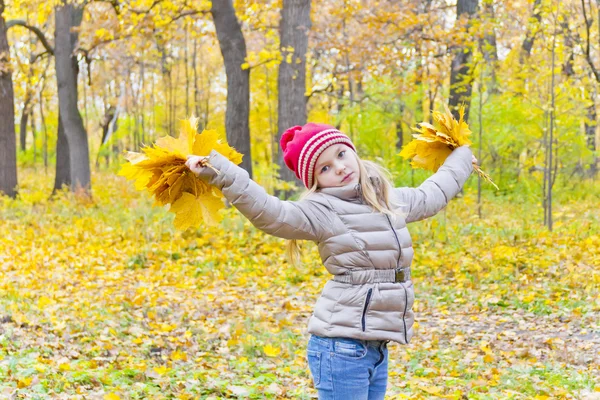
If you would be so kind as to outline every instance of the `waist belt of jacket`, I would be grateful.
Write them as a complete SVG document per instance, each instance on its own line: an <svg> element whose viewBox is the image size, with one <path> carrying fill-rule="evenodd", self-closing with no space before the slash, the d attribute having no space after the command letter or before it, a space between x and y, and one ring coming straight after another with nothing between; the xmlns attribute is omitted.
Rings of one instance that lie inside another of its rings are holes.
<svg viewBox="0 0 600 400"><path fill-rule="evenodd" d="M403 267L405 268L393 269L375 270L371 269L367 270L355 270L339 275L334 275L333 280L337 282L346 283L356 285L371 283L383 283L390 282L388 283L405 282L411 279L410 267Z"/></svg>

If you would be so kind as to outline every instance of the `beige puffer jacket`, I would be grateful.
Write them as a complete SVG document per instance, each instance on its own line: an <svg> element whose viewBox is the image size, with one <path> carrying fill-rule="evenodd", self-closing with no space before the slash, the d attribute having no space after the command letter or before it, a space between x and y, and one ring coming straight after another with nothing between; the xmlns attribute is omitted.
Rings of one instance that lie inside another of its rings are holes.
<svg viewBox="0 0 600 400"><path fill-rule="evenodd" d="M412 242L406 224L435 215L458 193L472 171L472 151L464 146L453 151L440 169L417 188L396 188L393 193L405 216L392 219L364 204L358 184L350 184L342 187L324 188L300 201L283 201L266 193L262 187L250 179L246 172L215 151L211 152L211 164L221 172L218 176L209 168L204 168L202 175L209 179L209 183L219 188L227 199L259 229L269 234L287 239L302 239L316 242L325 268L335 276L325 286L309 321L308 332L323 337L343 337L367 340L389 340L407 344L413 335L414 314L412 310L414 293L412 281L394 282L395 269L404 268L407 278L413 255Z"/></svg>

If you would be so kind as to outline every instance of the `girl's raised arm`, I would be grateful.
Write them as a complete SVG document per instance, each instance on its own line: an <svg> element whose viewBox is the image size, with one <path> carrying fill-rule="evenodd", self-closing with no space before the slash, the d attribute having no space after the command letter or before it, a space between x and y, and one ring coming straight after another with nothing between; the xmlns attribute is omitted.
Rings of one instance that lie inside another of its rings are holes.
<svg viewBox="0 0 600 400"><path fill-rule="evenodd" d="M198 175L210 184L218 188L228 200L232 204L257 228L271 235L287 239L297 239L318 241L330 231L332 224L327 214L319 204L307 200L295 201L283 201L276 197L268 194L263 188L251 179L246 171L236 165L213 149L210 154L210 163L220 174L208 167L200 168Z"/></svg>
<svg viewBox="0 0 600 400"><path fill-rule="evenodd" d="M453 151L436 173L423 182L419 187L415 188L401 187L394 190L397 197L397 201L403 205L402 209L406 214L406 223L417 221L433 216L443 209L448 203L461 189L473 170L472 162L473 158L471 149L467 146L461 146Z"/></svg>

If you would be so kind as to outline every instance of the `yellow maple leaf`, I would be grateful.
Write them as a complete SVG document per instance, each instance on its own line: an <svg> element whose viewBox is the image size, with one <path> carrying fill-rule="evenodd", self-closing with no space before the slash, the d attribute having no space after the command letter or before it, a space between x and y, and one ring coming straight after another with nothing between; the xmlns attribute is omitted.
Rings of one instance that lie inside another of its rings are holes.
<svg viewBox="0 0 600 400"><path fill-rule="evenodd" d="M416 140L414 140L405 146L399 154L406 159L412 159L411 164L412 168L421 168L435 172L436 172L452 151L446 144L439 142L427 142Z"/></svg>
<svg viewBox="0 0 600 400"><path fill-rule="evenodd" d="M176 350L170 355L171 360L176 361L180 360L187 361L187 354L184 352L180 350Z"/></svg>
<svg viewBox="0 0 600 400"><path fill-rule="evenodd" d="M136 190L143 190L147 186L148 182L153 175L152 171L148 171L148 170L137 167L132 163L124 163L117 175L123 176L130 180L134 180Z"/></svg>
<svg viewBox="0 0 600 400"><path fill-rule="evenodd" d="M18 379L17 383L17 387L20 388L24 388L28 387L31 383L33 379L33 377L26 377Z"/></svg>
<svg viewBox="0 0 600 400"><path fill-rule="evenodd" d="M241 163L243 156L221 140L216 130L205 130L200 138L196 140L193 146L193 154L204 155L208 155L213 149L237 164Z"/></svg>
<svg viewBox="0 0 600 400"><path fill-rule="evenodd" d="M436 395L442 392L443 388L438 386L432 386L419 386L420 389L430 394L435 395Z"/></svg>
<svg viewBox="0 0 600 400"><path fill-rule="evenodd" d="M196 127L198 122L197 118L192 117L188 120L181 121L181 125L180 134L178 138L167 136L157 139L156 146L178 155L185 159L188 154L193 154L193 148L196 137ZM206 154L196 153L199 155L208 155Z"/></svg>
<svg viewBox="0 0 600 400"><path fill-rule="evenodd" d="M222 201L214 196L210 195L203 195L195 196L192 194L184 192L180 198L171 205L170 211L176 214L174 222L176 228L184 230L193 226L199 226L203 220L213 223L220 221L220 215L216 212L224 206Z"/></svg>
<svg viewBox="0 0 600 400"><path fill-rule="evenodd" d="M103 400L120 400L120 396L114 393L109 393L103 396Z"/></svg>
<svg viewBox="0 0 600 400"><path fill-rule="evenodd" d="M170 211L176 214L174 223L177 228L182 229L198 226L203 222L212 223L220 222L221 218L218 211L224 207L222 200L223 194L216 188L210 187L207 182L193 175L185 164L188 154L207 156L213 149L236 164L241 163L243 156L221 139L215 130L205 130L199 135L196 130L198 119L193 117L182 122L179 136L176 138L169 136L159 138L153 146L142 148L143 153L127 152L125 158L129 161L122 165L119 174L130 180L134 181L136 190L146 190L154 196L155 204L160 206L170 204Z"/></svg>
<svg viewBox="0 0 600 400"><path fill-rule="evenodd" d="M277 347L272 346L269 344L263 347L263 349L264 353L269 357L276 357L281 353L281 349Z"/></svg>
<svg viewBox="0 0 600 400"><path fill-rule="evenodd" d="M169 371L170 371L170 367L169 369L168 367L164 365L159 367L155 367L154 366L153 371L159 375L163 375Z"/></svg>
<svg viewBox="0 0 600 400"><path fill-rule="evenodd" d="M49 305L53 303L53 300L45 296L41 296L38 300L38 308L43 309L44 309Z"/></svg>

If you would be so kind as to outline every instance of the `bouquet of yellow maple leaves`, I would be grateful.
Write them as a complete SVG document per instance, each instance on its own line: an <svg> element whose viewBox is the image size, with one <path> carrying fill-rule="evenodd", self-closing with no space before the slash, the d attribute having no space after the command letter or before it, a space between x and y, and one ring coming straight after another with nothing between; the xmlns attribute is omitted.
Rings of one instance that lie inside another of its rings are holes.
<svg viewBox="0 0 600 400"><path fill-rule="evenodd" d="M218 132L211 130L204 130L201 134L197 133L197 117L182 121L179 138L168 136L158 138L153 146L143 148L142 153L128 152L126 156L127 162L122 165L119 175L135 182L136 190L146 190L154 196L156 205L170 204L170 211L176 214L174 222L176 228L185 229L189 227L198 226L204 221L211 223L219 222L220 217L218 210L224 207L222 193L192 173L185 164L188 155L205 155L215 150L236 164L242 163L242 155L219 138ZM213 167L208 162L207 167Z"/></svg>
<svg viewBox="0 0 600 400"><path fill-rule="evenodd" d="M403 147L399 155L407 159L412 159L411 164L412 168L421 168L436 172L453 150L458 147L465 145L472 145L468 137L472 133L464 119L464 114L465 108L463 104L459 108L459 121L456 120L445 104L445 113L437 112L433 112L433 117L439 128L425 122L418 123L419 127L411 128L419 134L413 134L414 140ZM490 176L474 163L474 170L484 179L490 183L498 190L498 186L492 181Z"/></svg>

